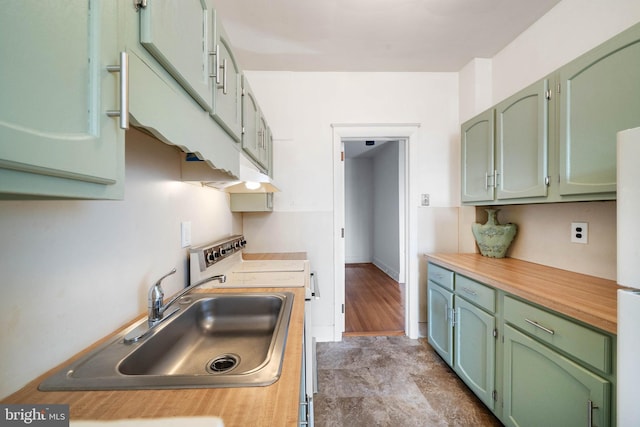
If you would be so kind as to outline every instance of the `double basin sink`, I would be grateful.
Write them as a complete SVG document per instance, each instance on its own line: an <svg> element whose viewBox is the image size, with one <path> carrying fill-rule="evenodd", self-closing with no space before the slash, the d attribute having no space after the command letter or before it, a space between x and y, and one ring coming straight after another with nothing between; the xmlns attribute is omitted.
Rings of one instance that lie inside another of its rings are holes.
<svg viewBox="0 0 640 427"><path fill-rule="evenodd" d="M287 292L267 293L192 293L181 298L176 304L180 307L178 311L153 328L140 341L129 343L124 337L147 319L122 332L114 339L98 348L44 380L38 388L43 391L62 390L96 390L235 387L268 385L279 379L293 303L293 293Z"/></svg>

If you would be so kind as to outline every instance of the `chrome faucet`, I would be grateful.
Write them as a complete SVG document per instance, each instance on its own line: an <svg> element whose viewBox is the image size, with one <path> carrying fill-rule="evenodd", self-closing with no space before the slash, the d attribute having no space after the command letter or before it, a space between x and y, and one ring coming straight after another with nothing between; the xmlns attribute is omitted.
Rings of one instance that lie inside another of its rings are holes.
<svg viewBox="0 0 640 427"><path fill-rule="evenodd" d="M160 278L150 289L148 295L148 320L146 324L140 325L130 332L124 338L124 343L128 344L135 343L145 336L158 324L179 310L177 308L171 312L165 315L166 310L180 298L197 287L210 281L217 280L221 283L226 283L226 275L223 274L211 276L203 279L183 289L165 304L164 301L164 292L161 286L161 282L167 277L177 272L174 267L172 270Z"/></svg>
<svg viewBox="0 0 640 427"><path fill-rule="evenodd" d="M226 283L226 275L222 274L205 278L191 285L186 287L165 304L164 303L164 292L161 286L162 280L176 272L175 268L168 273L161 277L149 290L148 305L148 323L149 327L152 327L163 319L165 311L180 298L197 287L210 281L217 280L221 283Z"/></svg>

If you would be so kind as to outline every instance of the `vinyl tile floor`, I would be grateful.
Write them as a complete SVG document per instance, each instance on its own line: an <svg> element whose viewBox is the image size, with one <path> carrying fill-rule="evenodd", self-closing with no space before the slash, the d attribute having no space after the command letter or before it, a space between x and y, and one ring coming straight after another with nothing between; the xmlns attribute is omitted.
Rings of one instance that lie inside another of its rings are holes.
<svg viewBox="0 0 640 427"><path fill-rule="evenodd" d="M412 340L404 336L376 336L372 337L345 337L342 342L325 342L317 344L318 382L318 392L314 396L314 414L316 427L341 426L355 427L362 426L391 426L395 427L426 426L498 426L502 425L434 351L425 339Z"/></svg>

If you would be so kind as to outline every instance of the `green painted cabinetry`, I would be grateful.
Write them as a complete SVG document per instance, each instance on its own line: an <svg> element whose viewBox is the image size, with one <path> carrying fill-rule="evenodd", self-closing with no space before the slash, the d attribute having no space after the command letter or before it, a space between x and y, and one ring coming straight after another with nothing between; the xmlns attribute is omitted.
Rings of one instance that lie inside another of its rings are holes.
<svg viewBox="0 0 640 427"><path fill-rule="evenodd" d="M204 109L210 110L212 105L212 87L209 69L209 58L208 53L211 49L211 22L214 15L205 2L198 0L163 0L161 1L148 1L145 7L140 8L140 42L153 56L186 90Z"/></svg>
<svg viewBox="0 0 640 427"><path fill-rule="evenodd" d="M495 111L491 108L463 124L461 134L461 167L462 175L461 183L462 191L461 198L463 202L472 202L472 204L483 204L494 200L494 188L493 179L495 170L494 149Z"/></svg>
<svg viewBox="0 0 640 427"><path fill-rule="evenodd" d="M612 386L610 382L510 326L506 325L504 331L504 409L502 421L508 426L531 427L542 426L575 427L590 426L604 427L611 425L611 396Z"/></svg>
<svg viewBox="0 0 640 427"><path fill-rule="evenodd" d="M56 2L26 0L3 2L0 17L0 54L2 58L0 86L0 192L3 198L36 197L119 199L124 196L124 130L120 129L119 118L107 116L107 110L120 110L120 73L107 71L108 66L120 66L122 45L119 16L124 2L83 0Z"/></svg>
<svg viewBox="0 0 640 427"><path fill-rule="evenodd" d="M640 32L640 23L561 68L558 73L560 97L559 119L560 175L559 192L561 196L585 194L614 193L616 189L616 133L621 130L640 126Z"/></svg>
<svg viewBox="0 0 640 427"><path fill-rule="evenodd" d="M242 147L244 151L249 157L259 168L264 173L271 175L272 138L270 130L265 117L262 112L246 77L243 76L242 85Z"/></svg>
<svg viewBox="0 0 640 427"><path fill-rule="evenodd" d="M460 297L456 294L455 298L454 351L454 370L469 387L489 409L494 410L495 371L496 325L496 319L492 313L488 313Z"/></svg>
<svg viewBox="0 0 640 427"><path fill-rule="evenodd" d="M427 290L428 306L428 341L437 353L443 358L445 362L451 366L453 363L453 329L451 325L451 318L453 310L453 293L439 286L434 281L429 281Z"/></svg>
<svg viewBox="0 0 640 427"><path fill-rule="evenodd" d="M461 125L462 172L461 177L461 199L464 204L479 205L599 200L610 200L616 198L616 133L621 130L640 126L640 52L640 24L637 24L550 74L547 78L540 80ZM491 114L495 114L495 133L491 129ZM495 158L491 153L491 140L495 145Z"/></svg>
<svg viewBox="0 0 640 427"><path fill-rule="evenodd" d="M219 15L214 12L213 43L213 70L211 74L215 80L213 95L213 106L211 112L212 117L223 127L236 142L240 142L242 135L242 72L232 52L231 44L222 24Z"/></svg>
<svg viewBox="0 0 640 427"><path fill-rule="evenodd" d="M496 175L494 179L497 200L501 200L546 197L548 180L549 120L548 79L543 79L503 101L496 106Z"/></svg>
<svg viewBox="0 0 640 427"><path fill-rule="evenodd" d="M517 93L462 125L462 201L469 204L510 203L547 196L549 137L548 79L544 79Z"/></svg>
<svg viewBox="0 0 640 427"><path fill-rule="evenodd" d="M496 329L496 319L492 310L495 308L495 294L494 290L460 275L454 273L433 264L429 264L428 301L428 341L436 351L454 370L468 386L490 409L494 410Z"/></svg>
<svg viewBox="0 0 640 427"><path fill-rule="evenodd" d="M428 262L428 341L434 349L478 397L505 425L522 427L555 426L592 426L603 427L615 425L615 353L616 341L615 336L519 298L436 264Z"/></svg>

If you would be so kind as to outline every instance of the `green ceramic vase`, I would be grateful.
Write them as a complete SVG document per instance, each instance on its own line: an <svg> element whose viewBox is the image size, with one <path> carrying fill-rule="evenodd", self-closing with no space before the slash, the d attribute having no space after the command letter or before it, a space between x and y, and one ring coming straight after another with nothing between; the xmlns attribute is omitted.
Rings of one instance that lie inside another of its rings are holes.
<svg viewBox="0 0 640 427"><path fill-rule="evenodd" d="M508 248L516 234L517 228L516 224L509 223L502 225L498 223L497 218L498 209L484 209L488 214L488 221L484 224L476 223L472 224L472 230L474 237L482 255L494 258L503 258Z"/></svg>

